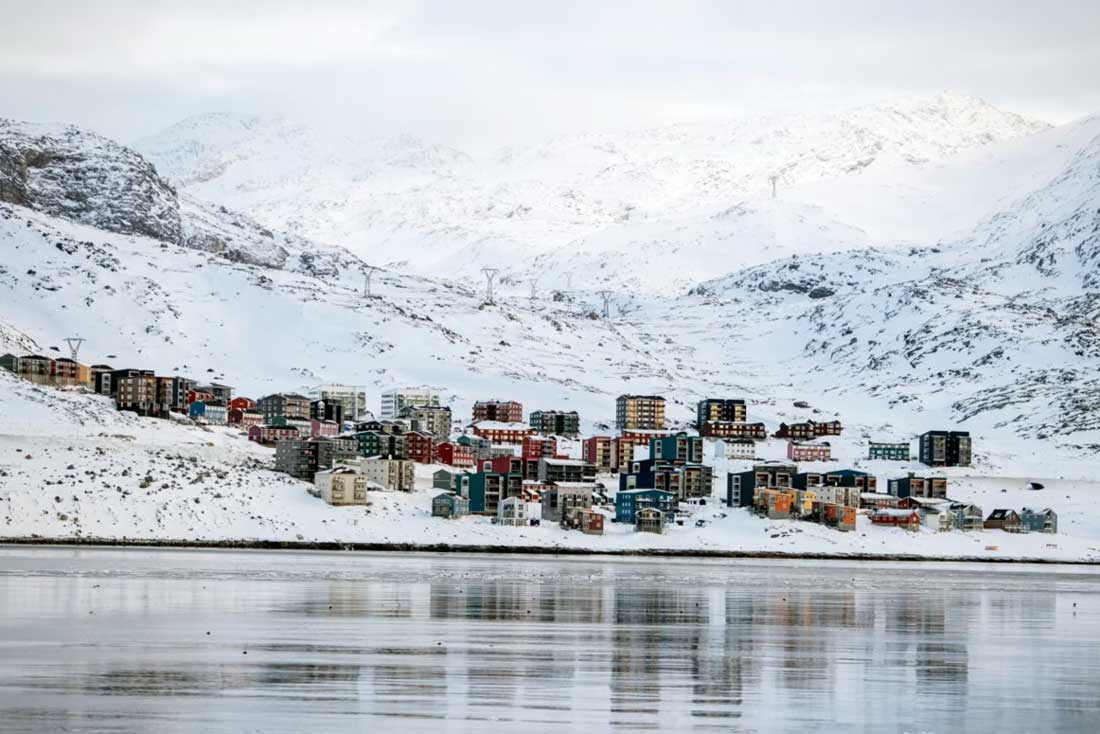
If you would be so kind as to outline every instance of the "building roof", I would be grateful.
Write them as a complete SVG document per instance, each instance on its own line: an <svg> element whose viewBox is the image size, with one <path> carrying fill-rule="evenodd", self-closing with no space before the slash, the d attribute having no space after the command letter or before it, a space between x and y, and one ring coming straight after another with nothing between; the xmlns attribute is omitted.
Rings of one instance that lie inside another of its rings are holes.
<svg viewBox="0 0 1100 734"><path fill-rule="evenodd" d="M872 475L867 472L851 469L841 469L823 472L823 476L836 476L867 477Z"/></svg>
<svg viewBox="0 0 1100 734"><path fill-rule="evenodd" d="M565 489L595 489L595 482L584 482L562 481L552 481L553 487Z"/></svg>
<svg viewBox="0 0 1100 734"><path fill-rule="evenodd" d="M478 421L471 424L472 427L484 430L499 430L522 431L526 431L530 430L530 426L526 423L520 422L506 422L486 420Z"/></svg>
<svg viewBox="0 0 1100 734"><path fill-rule="evenodd" d="M887 517L885 516L894 517L910 517L916 510L909 510L889 508L875 510L874 516Z"/></svg>
<svg viewBox="0 0 1100 734"><path fill-rule="evenodd" d="M671 496L674 496L674 493L669 491L651 488L638 488L640 489L626 490L622 490L617 493L617 496L622 495L633 495L643 493L654 493L654 492Z"/></svg>
<svg viewBox="0 0 1100 734"><path fill-rule="evenodd" d="M877 499L890 499L897 500L898 498L894 495L886 493L870 492L864 492L860 493L860 499L874 500Z"/></svg>
<svg viewBox="0 0 1100 734"><path fill-rule="evenodd" d="M592 466L591 462L585 461L580 459L562 458L543 457L539 459L549 465L558 466Z"/></svg>

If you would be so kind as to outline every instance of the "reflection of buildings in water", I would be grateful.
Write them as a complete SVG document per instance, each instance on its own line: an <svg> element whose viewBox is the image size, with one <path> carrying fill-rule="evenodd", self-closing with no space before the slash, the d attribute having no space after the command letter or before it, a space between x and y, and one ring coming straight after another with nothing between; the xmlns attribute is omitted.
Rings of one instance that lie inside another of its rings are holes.
<svg viewBox="0 0 1100 734"><path fill-rule="evenodd" d="M291 614L313 617L361 617L384 618L407 618L412 616L411 587L399 584L356 581L330 581L326 587L307 587L308 594L280 606L279 611Z"/></svg>
<svg viewBox="0 0 1100 734"><path fill-rule="evenodd" d="M370 709L372 714L424 718L446 718L449 691L447 666L444 658L447 654L443 646L433 649L421 650L419 655L402 654L402 662L388 662L365 666L365 671L369 671L370 690Z"/></svg>

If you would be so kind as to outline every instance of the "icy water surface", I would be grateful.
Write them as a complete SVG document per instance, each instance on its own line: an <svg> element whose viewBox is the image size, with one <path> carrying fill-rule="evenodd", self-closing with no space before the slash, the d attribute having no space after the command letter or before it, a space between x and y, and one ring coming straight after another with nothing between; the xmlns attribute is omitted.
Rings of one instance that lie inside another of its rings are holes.
<svg viewBox="0 0 1100 734"><path fill-rule="evenodd" d="M371 554L32 548L0 548L0 732L500 732L679 731L1100 732L1100 571L1078 567L608 559Z"/></svg>

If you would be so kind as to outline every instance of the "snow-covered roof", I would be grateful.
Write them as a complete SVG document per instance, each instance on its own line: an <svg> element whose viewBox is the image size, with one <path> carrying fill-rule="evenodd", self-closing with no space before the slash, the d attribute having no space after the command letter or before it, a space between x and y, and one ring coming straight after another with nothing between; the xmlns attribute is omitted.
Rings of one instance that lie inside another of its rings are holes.
<svg viewBox="0 0 1100 734"><path fill-rule="evenodd" d="M898 499L896 496L885 493L864 492L860 494L860 498L869 500L884 499Z"/></svg>
<svg viewBox="0 0 1100 734"><path fill-rule="evenodd" d="M545 457L541 459L549 465L560 466L588 466L592 463L580 459L556 458Z"/></svg>
<svg viewBox="0 0 1100 734"><path fill-rule="evenodd" d="M642 493L646 493L659 492L664 494L673 495L673 493L668 491L650 488L640 488L638 489L617 491L617 495L632 495Z"/></svg>
<svg viewBox="0 0 1100 734"><path fill-rule="evenodd" d="M586 488L591 489L595 489L595 483L593 482L556 481L552 483L554 487L560 488L571 489Z"/></svg>
<svg viewBox="0 0 1100 734"><path fill-rule="evenodd" d="M909 510L889 508L886 508L875 511L874 515L880 516L901 517L907 517L913 514L914 510Z"/></svg>
<svg viewBox="0 0 1100 734"><path fill-rule="evenodd" d="M473 422L472 427L484 430L497 430L520 431L525 431L530 430L530 426L522 422L506 422L487 420Z"/></svg>

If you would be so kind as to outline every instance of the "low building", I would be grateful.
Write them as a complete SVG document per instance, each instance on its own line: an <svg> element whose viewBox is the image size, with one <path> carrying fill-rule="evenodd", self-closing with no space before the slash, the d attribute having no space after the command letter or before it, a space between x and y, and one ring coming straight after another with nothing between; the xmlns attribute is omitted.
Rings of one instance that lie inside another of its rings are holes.
<svg viewBox="0 0 1100 734"><path fill-rule="evenodd" d="M923 463L930 466L970 466L972 459L972 446L969 432L961 431L953 431L933 430L922 434L919 439L919 460Z"/></svg>
<svg viewBox="0 0 1100 734"><path fill-rule="evenodd" d="M732 472L727 475L727 503L730 508L754 506L755 494L757 490L768 488L787 489L793 487L793 479L797 472L796 465L779 462L766 462L754 465L751 470L743 472Z"/></svg>
<svg viewBox="0 0 1100 734"><path fill-rule="evenodd" d="M871 515L871 520L873 524L887 526L900 527L907 530L914 531L918 530L921 524L920 514L915 510L893 509L880 509L874 511Z"/></svg>
<svg viewBox="0 0 1100 734"><path fill-rule="evenodd" d="M911 474L906 477L888 480L888 492L899 498L903 498L911 496L927 498L945 498L947 494L947 479L943 477L918 477Z"/></svg>
<svg viewBox="0 0 1100 734"><path fill-rule="evenodd" d="M708 421L698 425L698 431L702 437L718 438L762 440L767 438L767 429L764 423L760 422L726 421Z"/></svg>
<svg viewBox="0 0 1100 734"><path fill-rule="evenodd" d="M659 509L652 507L644 507L637 510L635 514L634 526L635 532L648 532L660 534L664 532L667 522L667 514Z"/></svg>
<svg viewBox="0 0 1100 734"><path fill-rule="evenodd" d="M493 444L522 444L524 438L535 433L527 424L520 422L503 422L483 420L472 424L471 428L474 435L487 439Z"/></svg>
<svg viewBox="0 0 1100 734"><path fill-rule="evenodd" d="M537 465L537 480L544 483L563 482L594 482L596 474L596 466L583 460L558 458L540 458Z"/></svg>
<svg viewBox="0 0 1100 734"><path fill-rule="evenodd" d="M897 509L899 500L897 496L885 493L869 492L864 492L859 495L859 504L860 508L873 510L882 509Z"/></svg>
<svg viewBox="0 0 1100 734"><path fill-rule="evenodd" d="M868 457L871 460L906 461L910 461L910 446L909 442L869 442Z"/></svg>
<svg viewBox="0 0 1100 734"><path fill-rule="evenodd" d="M1015 510L1001 508L993 510L983 523L983 529L997 529L1013 533L1021 532L1021 521L1020 516Z"/></svg>
<svg viewBox="0 0 1100 734"><path fill-rule="evenodd" d="M312 418L309 422L309 435L312 437L332 437L340 434L340 424L333 420Z"/></svg>
<svg viewBox="0 0 1100 734"><path fill-rule="evenodd" d="M951 509L954 514L955 528L959 530L968 531L975 531L982 530L984 526L984 515L981 507L974 504L958 502L955 502L950 505Z"/></svg>
<svg viewBox="0 0 1100 734"><path fill-rule="evenodd" d="M415 473L413 462L405 459L395 459L376 456L372 457L360 457L349 462L361 473L365 475L370 483L386 490L399 491L412 491L414 487Z"/></svg>
<svg viewBox="0 0 1100 734"><path fill-rule="evenodd" d="M207 404L203 418L208 425L227 425L228 421L228 410L226 406L221 404Z"/></svg>
<svg viewBox="0 0 1100 734"><path fill-rule="evenodd" d="M605 518L602 513L591 510L581 510L572 520L583 533L591 535L602 535L604 531Z"/></svg>
<svg viewBox="0 0 1100 734"><path fill-rule="evenodd" d="M469 501L460 495L451 492L447 492L435 496L432 501L432 517L455 518L469 514Z"/></svg>
<svg viewBox="0 0 1100 734"><path fill-rule="evenodd" d="M637 510L644 508L653 508L665 512L674 512L677 505L677 499L674 493L656 489L635 489L633 490L619 491L615 497L616 521L620 523L634 524Z"/></svg>
<svg viewBox="0 0 1100 734"><path fill-rule="evenodd" d="M297 428L286 426L280 426L260 424L261 425L253 425L248 428L248 439L263 445L274 445L279 441L295 439L299 437L299 432Z"/></svg>
<svg viewBox="0 0 1100 734"><path fill-rule="evenodd" d="M628 468L619 474L619 491L638 489L660 489L675 494L679 500L684 500L710 497L712 493L712 467L699 464L684 464L679 466L662 460L652 459L632 461Z"/></svg>
<svg viewBox="0 0 1100 734"><path fill-rule="evenodd" d="M595 465L598 471L606 472L613 468L613 449L614 443L612 438L608 436L595 436L584 439L582 446L582 459Z"/></svg>
<svg viewBox="0 0 1100 734"><path fill-rule="evenodd" d="M513 423L523 423L523 409L522 404L516 401L509 401L489 400L487 401L479 401L474 404L472 412L472 419L474 423L485 421L490 422Z"/></svg>
<svg viewBox="0 0 1100 734"><path fill-rule="evenodd" d="M233 398L228 405L230 410L251 411L255 411L256 406L256 402L248 397L239 396Z"/></svg>
<svg viewBox="0 0 1100 734"><path fill-rule="evenodd" d="M348 467L338 467L333 469L319 471L315 473L313 480L315 487L324 501L331 505L367 505L367 480L365 476Z"/></svg>
<svg viewBox="0 0 1100 734"><path fill-rule="evenodd" d="M753 505L756 512L770 519L787 519L791 516L792 497L793 491L767 488L755 493Z"/></svg>
<svg viewBox="0 0 1100 734"><path fill-rule="evenodd" d="M273 424L278 416L308 421L310 417L310 401L308 397L292 393L285 394L279 393L263 397L257 401L257 409L263 414L265 422Z"/></svg>
<svg viewBox="0 0 1100 734"><path fill-rule="evenodd" d="M524 526L528 524L527 511L526 503L521 496L503 498L499 503L496 514L497 524L505 526Z"/></svg>
<svg viewBox="0 0 1100 734"><path fill-rule="evenodd" d="M787 445L787 459L795 462L804 461L826 461L831 459L831 445L827 442L801 442L793 440L788 440Z"/></svg>
<svg viewBox="0 0 1100 734"><path fill-rule="evenodd" d="M1048 508L1037 510L1024 507L1020 514L1020 524L1022 529L1029 532L1057 533L1057 525L1058 521L1057 514L1052 509Z"/></svg>
<svg viewBox="0 0 1100 734"><path fill-rule="evenodd" d="M443 442L435 445L436 462L439 463L457 467L472 467L475 463L475 456L474 449L470 446L455 442Z"/></svg>
<svg viewBox="0 0 1100 734"><path fill-rule="evenodd" d="M798 440L806 440L826 436L839 436L842 432L842 424L838 421L818 422L811 420L806 422L786 423L781 423L774 435L777 438L786 438Z"/></svg>
<svg viewBox="0 0 1100 734"><path fill-rule="evenodd" d="M253 426L260 426L263 422L263 418L260 412L248 409L232 408L228 411L227 418L228 424L240 427L243 430L247 430Z"/></svg>
<svg viewBox="0 0 1100 734"><path fill-rule="evenodd" d="M539 433L545 435L576 437L580 434L579 415L576 411L535 410L530 413L529 422L532 428Z"/></svg>
<svg viewBox="0 0 1100 734"><path fill-rule="evenodd" d="M433 488L448 491L456 491L455 477L462 473L445 469L441 469L434 472L432 476L433 480Z"/></svg>
<svg viewBox="0 0 1100 734"><path fill-rule="evenodd" d="M594 484L581 482L563 482L559 484L554 484L541 491L541 511L542 519L551 522L561 522L577 512L591 508L594 488Z"/></svg>
<svg viewBox="0 0 1100 734"><path fill-rule="evenodd" d="M756 445L754 441L749 439L740 439L730 438L715 440L715 456L718 458L724 458L728 460L754 460L756 457Z"/></svg>
<svg viewBox="0 0 1100 734"><path fill-rule="evenodd" d="M547 458L558 457L557 446L557 440L554 436L529 435L524 437L521 443L520 456L526 460L533 460L537 462L540 458L547 457Z"/></svg>

